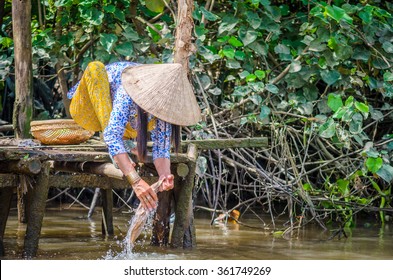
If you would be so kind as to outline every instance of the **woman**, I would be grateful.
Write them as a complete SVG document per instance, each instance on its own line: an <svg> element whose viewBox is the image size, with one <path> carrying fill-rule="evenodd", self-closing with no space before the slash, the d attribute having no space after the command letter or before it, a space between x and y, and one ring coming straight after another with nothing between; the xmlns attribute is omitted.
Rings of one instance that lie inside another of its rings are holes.
<svg viewBox="0 0 393 280"><path fill-rule="evenodd" d="M147 136L149 130L153 144L153 161L159 177L163 182L159 191L171 190L174 186L174 177L170 170L170 150L172 141L177 152L180 142L180 126L186 126L196 124L200 118L200 110L185 71L180 64L150 64L142 65L130 62L116 62L105 66L100 62L94 61L88 65L80 81L69 92L67 97L71 99L70 112L72 117L79 125L88 130L97 131L102 131L110 155L132 187L145 209L152 210L156 208L158 198L153 190L138 174L135 169L135 165L128 155L129 150L125 146L125 139L136 139L137 145L136 151L139 160L144 161L147 153Z"/></svg>

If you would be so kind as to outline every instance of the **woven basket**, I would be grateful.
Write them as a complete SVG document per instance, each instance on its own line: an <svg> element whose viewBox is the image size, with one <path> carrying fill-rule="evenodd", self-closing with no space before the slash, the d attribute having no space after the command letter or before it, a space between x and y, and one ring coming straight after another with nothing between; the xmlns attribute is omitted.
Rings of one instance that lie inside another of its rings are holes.
<svg viewBox="0 0 393 280"><path fill-rule="evenodd" d="M66 145L79 144L87 140L94 135L94 132L86 130L79 126L74 120L70 119L55 119L57 120L33 121L31 123L31 132L34 138L38 139L42 144L51 145Z"/></svg>

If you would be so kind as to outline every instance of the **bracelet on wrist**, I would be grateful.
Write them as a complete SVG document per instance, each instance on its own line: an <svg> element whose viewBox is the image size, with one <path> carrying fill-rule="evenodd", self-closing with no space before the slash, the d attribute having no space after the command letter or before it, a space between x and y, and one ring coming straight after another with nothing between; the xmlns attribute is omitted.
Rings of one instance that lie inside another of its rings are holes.
<svg viewBox="0 0 393 280"><path fill-rule="evenodd" d="M132 171L126 175L125 176L125 177L131 186L132 186L137 183L141 180L141 178L138 173L134 170L135 171Z"/></svg>

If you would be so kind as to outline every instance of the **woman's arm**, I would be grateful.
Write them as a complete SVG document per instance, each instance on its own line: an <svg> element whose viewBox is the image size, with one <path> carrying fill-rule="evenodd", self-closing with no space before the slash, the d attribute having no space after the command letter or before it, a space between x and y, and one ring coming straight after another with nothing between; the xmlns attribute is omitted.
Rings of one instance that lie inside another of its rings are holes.
<svg viewBox="0 0 393 280"><path fill-rule="evenodd" d="M160 179L164 179L163 183L159 190L160 191L164 191L172 189L174 186L174 177L171 173L170 166L170 159L171 137L172 132L170 124L159 119L157 119L155 128L151 131L151 135L153 143L153 151L152 149L153 157L153 161L158 174Z"/></svg>
<svg viewBox="0 0 393 280"><path fill-rule="evenodd" d="M129 157L127 153L121 153L113 156L114 160L127 179L130 184L135 192L136 195L145 209L154 210L157 206L158 198L156 194L152 188L142 179L139 176L134 168L135 164L131 162Z"/></svg>
<svg viewBox="0 0 393 280"><path fill-rule="evenodd" d="M130 118L133 102L129 96L125 92L122 86L120 86L115 95L113 102L113 106L109 122L104 132L104 140L108 147L108 151L133 188L136 195L145 209L149 209L151 210L155 209L158 201L157 195L154 191L144 180L140 178L135 169L133 164L130 159L124 146L122 138L123 138L125 127Z"/></svg>

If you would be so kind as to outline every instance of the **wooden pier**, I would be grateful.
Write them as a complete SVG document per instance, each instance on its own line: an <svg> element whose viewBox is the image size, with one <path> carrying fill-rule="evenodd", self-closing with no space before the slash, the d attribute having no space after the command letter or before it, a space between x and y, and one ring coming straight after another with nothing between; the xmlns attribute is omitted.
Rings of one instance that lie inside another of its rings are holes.
<svg viewBox="0 0 393 280"><path fill-rule="evenodd" d="M114 167L110 160L108 153L104 144L99 145L95 144L27 147L11 145L0 145L0 258L4 253L3 239L12 198L16 191L27 194L26 220L27 224L24 243L23 258L31 259L36 256L48 192L50 187L63 188L100 188L103 200L102 209L103 213L102 232L108 235L114 234L112 217L113 201L112 189L123 189L130 188L129 184L123 178L122 172ZM196 246L195 228L193 218L192 195L198 149L215 149L245 147L267 147L267 138L251 138L253 139L209 140L182 142L183 152L171 155L171 170L175 177L175 186L174 190L175 202L175 217L170 244L177 248L188 248ZM151 153L148 153L147 162L139 167L139 172L144 180L150 184L158 180L152 161ZM169 234L169 221L170 209L158 209L160 219L163 219L166 226L167 236L155 236L160 233L153 229L153 243L159 244L168 242ZM160 201L169 199L169 191L159 194ZM161 221L155 221L155 225L162 225ZM157 231L165 231L165 228Z"/></svg>

